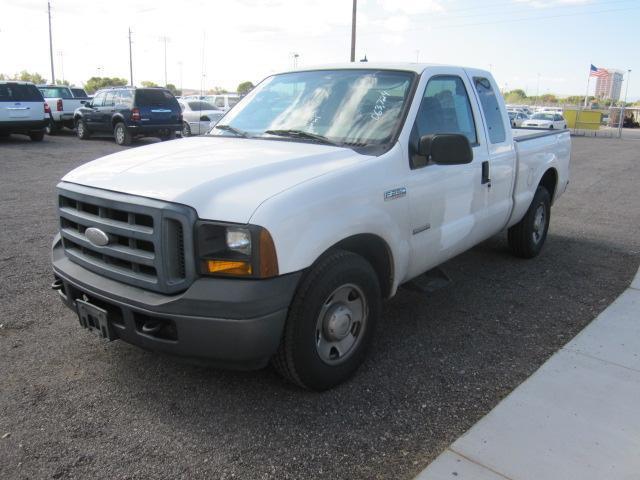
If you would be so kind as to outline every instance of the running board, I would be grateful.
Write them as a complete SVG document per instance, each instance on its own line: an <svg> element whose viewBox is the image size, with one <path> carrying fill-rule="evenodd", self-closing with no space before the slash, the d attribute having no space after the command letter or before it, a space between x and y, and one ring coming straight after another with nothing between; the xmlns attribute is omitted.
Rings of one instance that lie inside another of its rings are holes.
<svg viewBox="0 0 640 480"><path fill-rule="evenodd" d="M423 293L431 294L450 285L452 281L448 275L443 270L437 267L422 274L401 286L404 288Z"/></svg>

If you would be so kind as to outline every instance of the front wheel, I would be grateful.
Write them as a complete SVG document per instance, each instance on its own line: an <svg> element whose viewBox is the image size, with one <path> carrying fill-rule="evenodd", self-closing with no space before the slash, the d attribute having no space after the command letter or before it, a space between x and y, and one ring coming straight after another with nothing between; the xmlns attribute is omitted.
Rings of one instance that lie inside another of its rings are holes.
<svg viewBox="0 0 640 480"><path fill-rule="evenodd" d="M38 131L34 131L29 133L29 136L32 141L37 142L42 141L45 135L45 131L44 130L40 130Z"/></svg>
<svg viewBox="0 0 640 480"><path fill-rule="evenodd" d="M539 186L537 189L528 211L520 222L508 229L508 243L514 255L523 258L533 258L539 254L545 242L548 231L550 220L550 195L544 186Z"/></svg>
<svg viewBox="0 0 640 480"><path fill-rule="evenodd" d="M132 137L126 126L123 122L120 122L115 125L114 130L114 134L115 140L118 145L125 146L132 144Z"/></svg>
<svg viewBox="0 0 640 480"><path fill-rule="evenodd" d="M191 136L191 131L190 126L187 122L183 122L182 131L182 135L183 137L187 137Z"/></svg>
<svg viewBox="0 0 640 480"><path fill-rule="evenodd" d="M90 136L90 132L87 127L86 123L84 119L79 119L76 123L76 133L78 138L82 140L87 140Z"/></svg>
<svg viewBox="0 0 640 480"><path fill-rule="evenodd" d="M301 282L292 302L279 348L272 361L275 368L284 378L304 388L320 391L334 387L352 376L365 358L381 310L381 294L377 277L372 267L363 257L347 251L337 250L318 261Z"/></svg>

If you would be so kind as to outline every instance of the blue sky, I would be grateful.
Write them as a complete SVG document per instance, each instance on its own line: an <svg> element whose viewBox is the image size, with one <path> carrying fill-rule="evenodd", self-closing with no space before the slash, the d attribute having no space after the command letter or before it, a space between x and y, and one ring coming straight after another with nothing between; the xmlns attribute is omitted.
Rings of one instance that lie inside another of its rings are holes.
<svg viewBox="0 0 640 480"><path fill-rule="evenodd" d="M164 53L160 37L168 35L167 59L168 81L180 86L198 88L204 71L205 87L222 86L233 89L241 80L258 81L266 75L291 67L293 53L299 53L299 64L304 66L345 61L349 58L351 0L184 0L180 2L131 0L92 1L80 0L52 0L55 60L58 78L64 67L65 78L79 84L90 76L99 74L128 77L127 27L133 30L134 80L164 81ZM623 70L632 69L629 98L640 99L640 55L637 48L640 19L640 0L359 0L357 58L367 55L371 61L415 61L458 64L491 69L500 85L509 89L523 88L529 93L584 94L589 64ZM25 69L49 76L46 0L0 0L0 72L13 72Z"/></svg>

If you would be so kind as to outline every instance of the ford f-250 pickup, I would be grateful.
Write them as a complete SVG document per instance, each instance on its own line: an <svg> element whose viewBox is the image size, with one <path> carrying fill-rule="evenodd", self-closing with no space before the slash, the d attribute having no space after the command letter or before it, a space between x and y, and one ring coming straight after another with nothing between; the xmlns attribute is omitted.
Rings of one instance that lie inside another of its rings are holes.
<svg viewBox="0 0 640 480"><path fill-rule="evenodd" d="M532 258L540 252L548 232L551 206L565 190L569 181L570 141L569 131L512 130L502 97L490 72L470 68L416 64L372 64L368 63L294 71L270 76L235 106L207 136L151 145L117 153L86 164L68 173L57 187L60 231L53 243L54 288L78 315L81 325L108 339L119 339L149 349L246 368L260 368L270 361L284 377L301 386L318 391L332 387L351 376L363 360L381 313L381 300L394 296L399 286L408 282L428 289L434 267L506 229L510 246L517 257Z"/></svg>

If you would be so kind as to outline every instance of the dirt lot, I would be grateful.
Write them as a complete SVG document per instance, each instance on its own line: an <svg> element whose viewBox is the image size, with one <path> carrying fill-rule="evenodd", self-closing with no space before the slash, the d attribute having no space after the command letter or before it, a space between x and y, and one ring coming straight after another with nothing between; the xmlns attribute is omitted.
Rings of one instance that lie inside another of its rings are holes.
<svg viewBox="0 0 640 480"><path fill-rule="evenodd" d="M194 366L137 349L122 342L105 343L80 328L77 321L50 289L49 247L56 228L54 186L66 171L87 161L121 149L107 138L82 142L70 135L47 138L40 144L15 136L0 142L0 479L75 478L133 479L178 478L411 478L597 315L628 285L640 262L640 174L639 139L575 138L570 189L552 210L551 231L542 255L531 262L511 257L503 233L444 265L455 284L429 297L403 289L388 303L369 359L351 382L324 394L308 393L284 383L270 369L245 374Z"/></svg>

